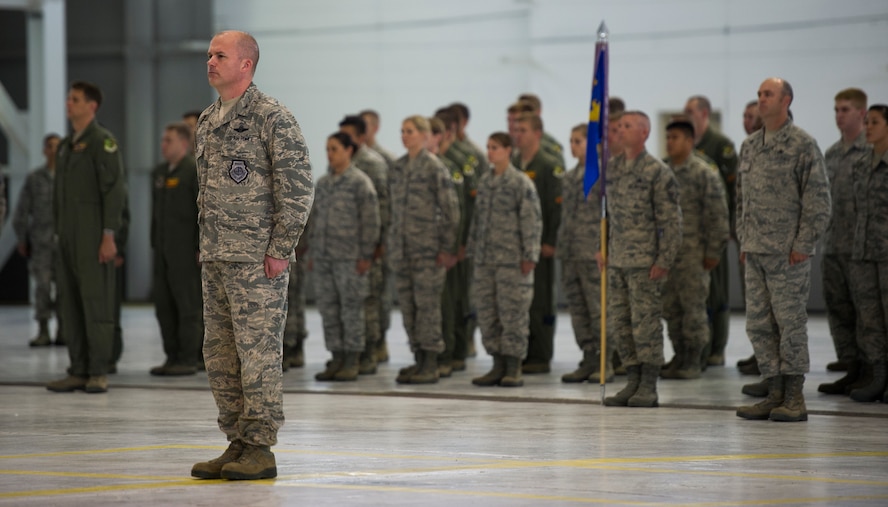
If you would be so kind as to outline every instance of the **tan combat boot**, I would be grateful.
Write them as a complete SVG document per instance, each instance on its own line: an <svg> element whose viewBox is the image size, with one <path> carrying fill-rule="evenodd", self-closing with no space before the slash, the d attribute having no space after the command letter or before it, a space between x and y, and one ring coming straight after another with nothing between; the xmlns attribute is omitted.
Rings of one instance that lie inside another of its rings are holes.
<svg viewBox="0 0 888 507"><path fill-rule="evenodd" d="M276 463L274 455L268 446L257 446L245 444L242 452L239 458L223 465L221 469L221 477L225 479L234 480L254 480L271 478L275 478L277 475Z"/></svg>
<svg viewBox="0 0 888 507"><path fill-rule="evenodd" d="M46 385L47 389L54 392L72 392L76 390L80 390L85 388L87 383L87 378L73 375L66 376L66 378L51 382Z"/></svg>
<svg viewBox="0 0 888 507"><path fill-rule="evenodd" d="M407 383L414 384L428 384L437 383L439 379L437 352L424 350L421 352L422 358L421 367L416 371L407 379Z"/></svg>
<svg viewBox="0 0 888 507"><path fill-rule="evenodd" d="M766 398L757 404L750 406L742 406L737 409L736 414L739 417L752 420L765 420L769 418L772 411L783 404L784 400L784 385L783 376L776 375L767 379L768 387L768 393Z"/></svg>
<svg viewBox="0 0 888 507"><path fill-rule="evenodd" d="M627 401L626 405L630 407L658 407L657 381L659 377L661 368L659 365L643 363L640 366L641 371L639 385L636 391Z"/></svg>
<svg viewBox="0 0 888 507"><path fill-rule="evenodd" d="M504 356L505 366L505 374L498 384L502 387L520 387L524 385L524 382L522 378L522 367L520 358L512 356Z"/></svg>
<svg viewBox="0 0 888 507"><path fill-rule="evenodd" d="M225 452L220 456L206 462L201 462L194 465L191 472L192 477L204 479L220 479L222 467L226 464L234 461L240 458L244 447L241 441L237 440L231 442Z"/></svg>
<svg viewBox="0 0 888 507"><path fill-rule="evenodd" d="M104 375L98 375L96 376L90 376L86 383L84 388L85 392L90 393L104 393L108 391L108 386L107 377Z"/></svg>
<svg viewBox="0 0 888 507"><path fill-rule="evenodd" d="M505 357L499 354L493 354L493 366L491 370L482 376L472 379L472 384L480 386L497 386L505 375Z"/></svg>
<svg viewBox="0 0 888 507"><path fill-rule="evenodd" d="M345 353L341 351L333 351L333 359L327 363L325 370L316 374L315 379L319 381L330 381L335 380L335 375L343 366L345 359Z"/></svg>
<svg viewBox="0 0 888 507"><path fill-rule="evenodd" d="M592 351L584 351L583 359L578 366L578 368L572 372L562 375L561 381L565 383L578 383L585 382L594 373L598 371L600 363L598 359L599 356Z"/></svg>
<svg viewBox="0 0 888 507"><path fill-rule="evenodd" d="M770 417L771 421L794 422L807 421L808 417L803 394L804 375L784 375L783 378L785 391L784 402L779 406L770 411Z"/></svg>
<svg viewBox="0 0 888 507"><path fill-rule="evenodd" d="M605 406L628 406L628 400L638 391L641 377L641 368L639 364L634 366L627 366L626 369L628 380L627 385L619 392L613 396L605 398L604 403Z"/></svg>
<svg viewBox="0 0 888 507"><path fill-rule="evenodd" d="M333 375L333 380L338 381L353 381L357 380L359 374L360 352L355 352L352 351L344 353L344 359L341 368Z"/></svg>

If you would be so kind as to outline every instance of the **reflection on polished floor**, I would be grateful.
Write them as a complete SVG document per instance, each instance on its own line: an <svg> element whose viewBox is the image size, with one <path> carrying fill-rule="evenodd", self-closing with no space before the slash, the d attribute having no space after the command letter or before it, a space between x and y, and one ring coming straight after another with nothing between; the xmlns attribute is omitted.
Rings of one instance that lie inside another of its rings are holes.
<svg viewBox="0 0 888 507"><path fill-rule="evenodd" d="M29 506L195 505L199 506L452 505L504 506L639 505L726 506L769 505L888 505L888 404L858 404L844 397L817 394L817 384L840 377L824 368L834 357L825 318L812 315L809 326L813 368L804 388L811 419L805 423L754 422L736 418L734 408L751 400L740 393L741 385L756 378L741 376L733 365L752 351L743 331L743 315L733 315L727 367L710 368L699 381L659 381L660 409L602 408L599 386L561 384L560 375L574 367L579 358L567 314L560 314L552 374L525 376L525 388L479 388L469 380L487 370L491 360L482 352L468 363L468 370L430 386L396 386L394 376L410 359L397 312L388 335L392 360L375 375L349 383L317 383L313 377L326 360L318 312L309 310L308 366L285 373L285 422L276 448L279 476L276 480L250 482L198 481L188 476L192 463L217 455L226 445L215 423L215 407L205 377L151 378L149 368L163 361L160 341L151 306L124 308L125 353L107 394L57 394L44 390L42 383L63 376L69 361L64 348L29 349L27 342L37 330L27 307L0 307L0 505ZM623 376L606 388L611 394L623 386Z"/></svg>

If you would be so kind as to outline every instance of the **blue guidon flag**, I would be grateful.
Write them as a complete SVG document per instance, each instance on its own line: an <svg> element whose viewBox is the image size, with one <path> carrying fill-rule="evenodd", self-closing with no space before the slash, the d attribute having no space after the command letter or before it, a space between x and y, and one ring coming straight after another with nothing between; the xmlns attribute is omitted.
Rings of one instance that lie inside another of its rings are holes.
<svg viewBox="0 0 888 507"><path fill-rule="evenodd" d="M607 101L607 30L603 22L599 30L599 37L596 46L595 68L593 77L587 136L586 160L584 178L584 196L588 197L589 192L601 176L606 159Z"/></svg>

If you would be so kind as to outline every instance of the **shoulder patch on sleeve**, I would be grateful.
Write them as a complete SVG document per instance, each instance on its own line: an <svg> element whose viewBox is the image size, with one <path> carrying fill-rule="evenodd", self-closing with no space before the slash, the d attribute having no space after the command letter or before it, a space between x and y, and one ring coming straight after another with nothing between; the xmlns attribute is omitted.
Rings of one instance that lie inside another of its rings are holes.
<svg viewBox="0 0 888 507"><path fill-rule="evenodd" d="M469 162L463 166L462 171L466 176L470 176L474 175L475 170L473 164L472 166Z"/></svg>
<svg viewBox="0 0 888 507"><path fill-rule="evenodd" d="M106 138L103 145L104 149L107 153L114 153L116 152L118 147L117 146L116 142L112 139L110 138Z"/></svg>
<svg viewBox="0 0 888 507"><path fill-rule="evenodd" d="M555 177L559 178L563 178L565 174L565 172L564 168L559 165L554 168L553 173Z"/></svg>
<svg viewBox="0 0 888 507"><path fill-rule="evenodd" d="M463 175L458 171L453 171L452 174L452 181L456 184L462 184L464 179L463 180Z"/></svg>
<svg viewBox="0 0 888 507"><path fill-rule="evenodd" d="M724 146L722 154L723 158L728 159L735 157L735 151L733 147L729 144L725 146Z"/></svg>

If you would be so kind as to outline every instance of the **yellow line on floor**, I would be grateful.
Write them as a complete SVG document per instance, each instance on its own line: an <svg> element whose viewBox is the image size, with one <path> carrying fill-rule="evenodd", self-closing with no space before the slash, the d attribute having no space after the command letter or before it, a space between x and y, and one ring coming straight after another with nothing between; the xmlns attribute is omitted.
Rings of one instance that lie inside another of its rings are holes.
<svg viewBox="0 0 888 507"><path fill-rule="evenodd" d="M807 475L784 475L736 471L714 471L679 469L668 469L637 467L626 467L602 465L579 467L597 470L651 473L662 473L684 475L697 475L739 478L765 479L770 480L803 481L822 483L847 484L883 487L888 487L888 481L863 480L859 479L845 479L826 477L819 477Z"/></svg>
<svg viewBox="0 0 888 507"><path fill-rule="evenodd" d="M539 466L544 463L561 466L585 466L605 464L633 463L694 462L745 460L766 460L832 458L850 457L854 458L877 457L888 457L888 451L861 451L856 452L789 453L779 454L741 454L641 457L594 458L550 461L537 461L515 460L514 463L526 463L532 466ZM430 460L434 461L458 459L462 461L475 461L481 463L486 463L492 460L509 461L494 457L450 455L446 456L424 455L411 455L304 449L288 449L277 447L274 452L280 454L302 454L393 459ZM10 455L0 455L0 459L12 459L104 454L109 453L138 452L175 449L196 450L223 450L225 446L209 445L169 444L133 447L74 451L66 451Z"/></svg>
<svg viewBox="0 0 888 507"><path fill-rule="evenodd" d="M17 498L68 495L91 493L100 493L133 490L154 489L215 484L222 482L221 480L203 481L192 479L185 479L185 480L151 483L141 483L95 486L41 490L4 492L0 492L0 498ZM273 481L256 481L256 483L262 483L266 484Z"/></svg>
<svg viewBox="0 0 888 507"><path fill-rule="evenodd" d="M58 477L79 478L114 479L125 480L148 481L176 481L183 480L183 475L173 476L156 476L144 475L122 474L98 473L82 472L54 471L18 470L6 470L0 469L0 475L44 476Z"/></svg>

